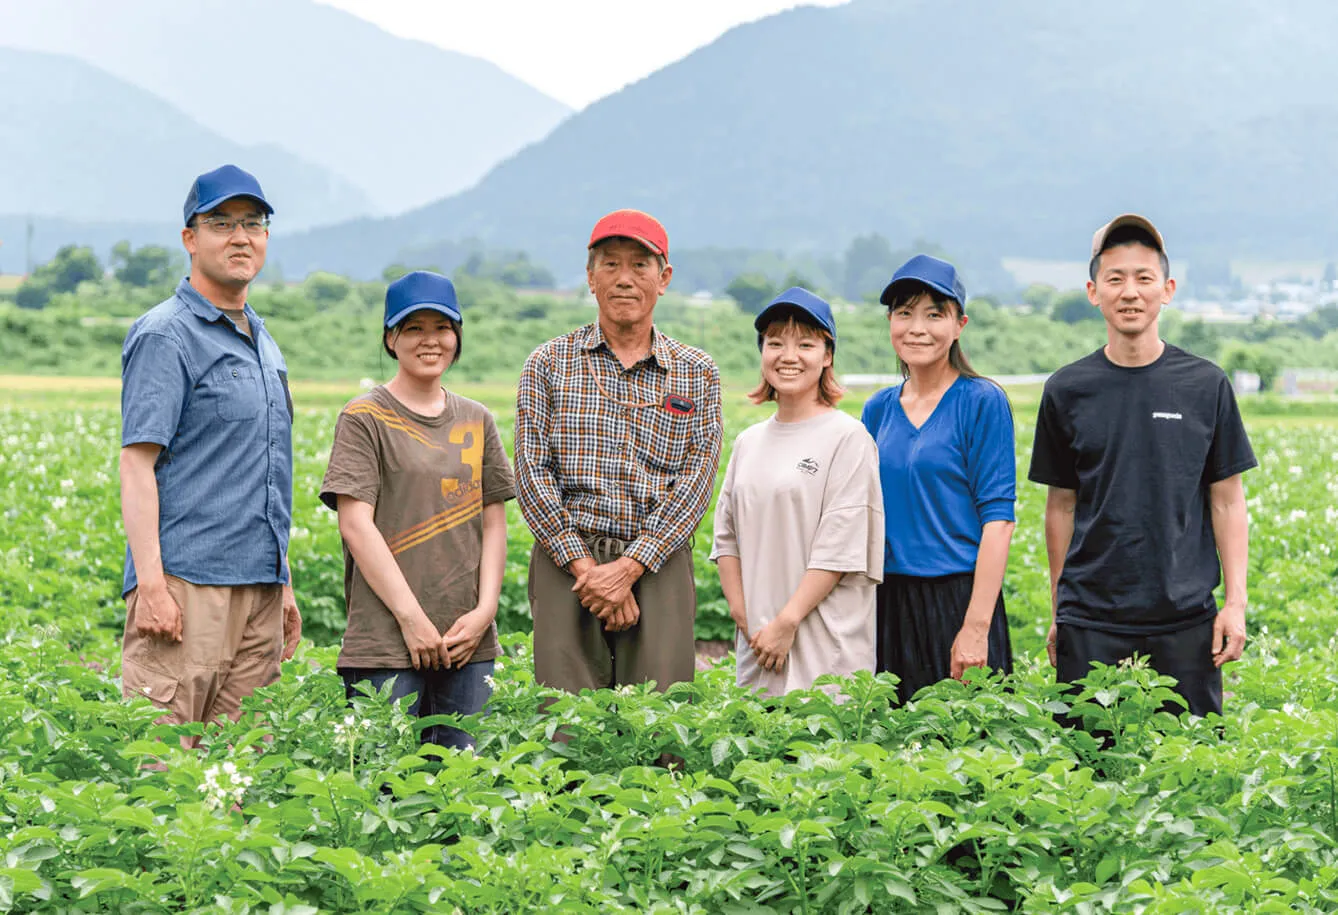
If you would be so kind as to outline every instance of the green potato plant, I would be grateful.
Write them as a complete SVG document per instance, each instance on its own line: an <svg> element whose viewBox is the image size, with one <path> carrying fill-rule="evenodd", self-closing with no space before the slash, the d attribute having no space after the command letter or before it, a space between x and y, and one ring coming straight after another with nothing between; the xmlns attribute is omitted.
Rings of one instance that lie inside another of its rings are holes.
<svg viewBox="0 0 1338 915"><path fill-rule="evenodd" d="M534 683L524 575L531 543L515 508L499 624L504 636L491 701L482 714L454 722L477 737L473 753L420 745L421 722L373 690L347 701L334 665L342 621L342 557L335 517L315 500L337 403L299 407L293 568L309 636L277 682L248 698L238 722L180 727L159 724L152 705L120 699L121 559L114 406L56 396L0 406L0 480L8 535L0 546L0 912L253 913L491 913L1324 912L1338 910L1338 573L1331 536L1338 523L1338 432L1334 423L1303 417L1248 417L1261 466L1246 478L1252 522L1250 640L1243 660L1226 669L1227 715L1197 720L1181 710L1167 681L1139 662L1097 668L1072 692L1057 687L1042 652L1049 612L1039 487L1019 483L1019 520L1004 588L1019 659L1011 677L981 673L928 687L902 707L892 676L863 673L771 700L738 688L729 658L663 693L643 686L567 697ZM731 636L709 561L710 514L695 542L702 638ZM726 440L766 412L727 397ZM1030 408L1018 405L1018 466L1026 467ZM199 736L198 750L181 749L181 734ZM1089 730L1064 728L1062 716L1084 720Z"/></svg>

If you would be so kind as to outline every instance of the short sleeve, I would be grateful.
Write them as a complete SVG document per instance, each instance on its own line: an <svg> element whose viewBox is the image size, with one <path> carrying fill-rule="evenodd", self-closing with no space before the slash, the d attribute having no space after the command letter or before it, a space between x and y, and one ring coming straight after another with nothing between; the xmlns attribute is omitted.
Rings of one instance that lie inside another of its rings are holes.
<svg viewBox="0 0 1338 915"><path fill-rule="evenodd" d="M997 521L1015 521L1014 504L1016 500L1016 465L1013 421L1011 408L1004 392L988 381L976 381L979 393L971 426L966 432L966 467L968 482L981 524Z"/></svg>
<svg viewBox="0 0 1338 915"><path fill-rule="evenodd" d="M515 498L515 485L513 471L499 433L495 419L491 412L484 412L485 437L483 463L483 501L485 505L506 501Z"/></svg>
<svg viewBox="0 0 1338 915"><path fill-rule="evenodd" d="M1217 412L1213 436L1206 462L1207 481L1211 484L1228 478L1257 466L1257 461L1248 438L1233 390L1224 373L1218 383Z"/></svg>
<svg viewBox="0 0 1338 915"><path fill-rule="evenodd" d="M876 446L866 429L858 428L841 438L832 457L817 528L809 552L807 568L835 572L861 574L874 581L881 581L884 564L884 527L883 504Z"/></svg>
<svg viewBox="0 0 1338 915"><path fill-rule="evenodd" d="M710 561L716 561L723 556L740 557L733 501L733 492L735 475L741 452L738 438L736 438L716 505L713 520L713 536L712 547L709 557Z"/></svg>
<svg viewBox="0 0 1338 915"><path fill-rule="evenodd" d="M1033 482L1054 487L1076 490L1079 484L1076 465L1077 461L1070 437L1064 426L1061 409L1054 390L1053 379L1045 385L1038 412L1028 477Z"/></svg>
<svg viewBox="0 0 1338 915"><path fill-rule="evenodd" d="M876 441L881 423L884 410L885 396L883 391L878 391L865 402L861 415L861 421L868 432Z"/></svg>
<svg viewBox="0 0 1338 915"><path fill-rule="evenodd" d="M167 448L174 438L188 397L194 385L184 352L178 342L160 333L137 333L133 330L124 347L122 358L122 447L142 443L152 443Z"/></svg>
<svg viewBox="0 0 1338 915"><path fill-rule="evenodd" d="M380 447L367 416L344 411L337 422L329 460L319 496L322 502L332 510L337 510L337 496L344 495L375 506L379 495L381 480L381 462Z"/></svg>

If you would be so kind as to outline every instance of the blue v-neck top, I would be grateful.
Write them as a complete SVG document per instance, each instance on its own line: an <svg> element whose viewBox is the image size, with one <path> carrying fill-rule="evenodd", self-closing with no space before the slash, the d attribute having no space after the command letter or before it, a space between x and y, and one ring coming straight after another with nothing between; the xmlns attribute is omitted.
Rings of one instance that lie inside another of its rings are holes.
<svg viewBox="0 0 1338 915"><path fill-rule="evenodd" d="M996 520L1015 521L1016 475L1012 413L1004 391L987 380L961 376L949 387L932 413L919 428L911 424L900 402L901 384L876 392L866 403L861 418L878 447L886 527L885 574L933 577L974 571L983 524Z"/></svg>

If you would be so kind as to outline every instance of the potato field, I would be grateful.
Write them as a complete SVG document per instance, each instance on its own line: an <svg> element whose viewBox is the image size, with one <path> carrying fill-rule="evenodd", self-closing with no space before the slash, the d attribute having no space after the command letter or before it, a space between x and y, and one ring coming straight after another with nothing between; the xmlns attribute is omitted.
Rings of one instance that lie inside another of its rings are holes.
<svg viewBox="0 0 1338 915"><path fill-rule="evenodd" d="M478 736L476 753L419 749L415 721L375 694L346 705L334 662L342 621L342 562L336 518L316 500L336 415L356 387L295 387L295 512L291 559L307 638L277 683L252 697L240 722L204 729L199 750L186 751L148 703L122 701L118 679L123 547L118 482L119 415L115 385L70 386L54 379L0 396L0 912L229 913L519 913L1335 912L1338 902L1338 404L1245 403L1246 422L1261 466L1245 476L1251 516L1249 640L1243 661L1228 667L1225 719L1193 720L1160 712L1168 684L1139 664L1095 670L1076 700L1061 695L1042 651L1050 607L1042 528L1043 488L1019 480L1018 522L1005 587L1018 673L938 684L899 708L893 679L863 674L842 685L851 700L837 705L821 690L767 702L735 688L731 658L662 695L641 687L556 699L533 683L525 580L530 538L512 504L508 567L499 619L506 646L487 713L465 725ZM710 562L710 516L696 535L700 639L730 638L733 630ZM1025 476L1038 392L1015 391L1018 469ZM726 441L764 415L733 386L726 395ZM494 408L510 449L511 390L462 388ZM1115 735L1110 749L1054 721L1066 709ZM665 753L684 760L681 769L656 765ZM857 413L862 395L850 395L842 407Z"/></svg>

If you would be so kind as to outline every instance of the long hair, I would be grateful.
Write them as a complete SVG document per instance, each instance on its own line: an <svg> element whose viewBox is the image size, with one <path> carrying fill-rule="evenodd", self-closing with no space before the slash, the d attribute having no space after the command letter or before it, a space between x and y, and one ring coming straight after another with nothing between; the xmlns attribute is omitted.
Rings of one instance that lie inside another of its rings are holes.
<svg viewBox="0 0 1338 915"><path fill-rule="evenodd" d="M827 353L834 357L835 342L830 333L824 329L796 319L795 315L791 313L770 323L762 333L762 337L795 333L801 336L815 337L823 341ZM823 367L818 386L818 400L826 406L834 407L843 397L845 390L836 379L833 367L834 363ZM763 377L757 387L748 394L748 399L756 405L777 399L777 393L773 386Z"/></svg>

